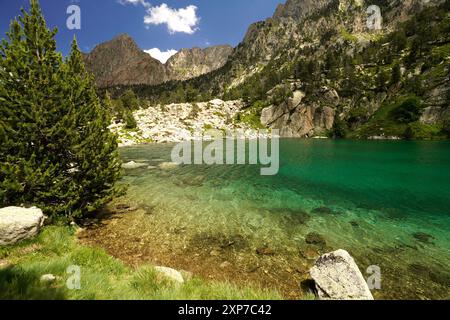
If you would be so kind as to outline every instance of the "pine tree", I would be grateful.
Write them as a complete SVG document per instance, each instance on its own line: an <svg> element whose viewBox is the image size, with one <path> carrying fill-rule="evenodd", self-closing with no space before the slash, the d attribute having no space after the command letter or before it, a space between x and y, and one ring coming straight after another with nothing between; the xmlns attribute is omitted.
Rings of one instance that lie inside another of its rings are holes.
<svg viewBox="0 0 450 320"><path fill-rule="evenodd" d="M61 216L71 218L82 215L99 207L115 193L114 183L119 177L120 164L118 159L116 138L107 130L108 119L98 100L90 76L85 73L80 52L74 49L70 58L64 63L61 54L57 53L54 37L57 29L50 31L47 27L37 0L30 0L30 12L22 11L22 16L12 22L10 30L7 34L9 41L4 40L0 47L0 206L13 205L34 205L43 209L45 213L53 218Z"/></svg>
<svg viewBox="0 0 450 320"><path fill-rule="evenodd" d="M74 110L76 123L75 132L70 145L70 152L72 156L71 169L74 180L77 184L78 192L73 195L71 209L76 216L88 212L96 210L107 202L120 191L115 185L121 174L121 165L117 148L117 137L110 132L108 128L110 121L108 110L101 104L96 92L93 77L86 72L81 53L75 39L72 44L71 56L66 61L65 69L66 81L70 84L71 110Z"/></svg>

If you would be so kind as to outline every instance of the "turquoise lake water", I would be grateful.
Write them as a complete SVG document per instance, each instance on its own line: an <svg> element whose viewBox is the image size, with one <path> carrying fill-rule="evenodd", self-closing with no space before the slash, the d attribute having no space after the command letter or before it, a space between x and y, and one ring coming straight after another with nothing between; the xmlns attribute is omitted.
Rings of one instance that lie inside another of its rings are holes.
<svg viewBox="0 0 450 320"><path fill-rule="evenodd" d="M312 232L320 234L326 241L325 251L341 248L348 250L354 257L364 274L367 267L373 265L380 266L382 276L381 289L373 291L375 298L403 299L408 298L431 299L449 299L450 293L450 142L368 141L343 141L282 139L280 145L280 170L277 176L261 176L259 165L213 165L184 165L172 168L161 168L161 163L171 161L170 155L173 145L152 145L122 148L123 160L145 163L145 167L133 170L127 170L125 180L130 186L128 194L135 201L156 207L165 213L167 223L194 226L196 230L236 233L254 240L262 240L277 248L286 248L286 254L297 254L299 248L305 246L305 237Z"/></svg>

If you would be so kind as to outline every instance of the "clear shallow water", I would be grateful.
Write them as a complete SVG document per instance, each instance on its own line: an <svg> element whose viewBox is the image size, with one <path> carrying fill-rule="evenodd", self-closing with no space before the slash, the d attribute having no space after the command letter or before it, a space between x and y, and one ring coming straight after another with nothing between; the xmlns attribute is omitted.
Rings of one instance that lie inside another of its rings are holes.
<svg viewBox="0 0 450 320"><path fill-rule="evenodd" d="M123 160L147 163L148 167L127 171L125 181L130 184L128 195L133 201L150 206L160 213L158 223L190 229L192 238L203 232L241 235L256 245L263 243L275 248L286 260L311 247L305 243L305 237L312 232L320 233L326 241L326 245L316 249L320 252L342 248L347 250L353 255L363 271L370 265L379 265L382 273L382 288L373 292L376 298L393 298L450 299L450 142L333 141L285 139L280 144L280 173L275 176L260 176L260 166L203 166L193 165L162 169L157 166L163 162L170 162L171 145L149 145L122 149Z"/></svg>

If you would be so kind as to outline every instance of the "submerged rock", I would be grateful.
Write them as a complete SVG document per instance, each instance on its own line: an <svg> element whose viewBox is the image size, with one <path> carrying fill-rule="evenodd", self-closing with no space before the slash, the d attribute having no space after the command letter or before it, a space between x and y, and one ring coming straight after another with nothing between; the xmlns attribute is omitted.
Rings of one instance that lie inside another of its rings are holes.
<svg viewBox="0 0 450 320"><path fill-rule="evenodd" d="M449 286L450 286L450 275L440 271L434 268L419 264L420 263L415 263L408 265L408 271L414 274L419 277L426 278L440 285Z"/></svg>
<svg viewBox="0 0 450 320"><path fill-rule="evenodd" d="M169 162L164 162L159 165L160 170L161 169L164 170L168 170L173 169L178 167L178 164L177 163Z"/></svg>
<svg viewBox="0 0 450 320"><path fill-rule="evenodd" d="M0 246L11 245L15 244L23 240L31 238L37 235L43 225L45 218L41 209L35 208L8 207L6 208L0 209Z"/></svg>
<svg viewBox="0 0 450 320"><path fill-rule="evenodd" d="M299 250L300 255L304 258L308 260L315 260L320 257L319 253L316 248L315 248L311 246L307 246L306 248L303 248Z"/></svg>
<svg viewBox="0 0 450 320"><path fill-rule="evenodd" d="M325 247L326 245L326 241L323 236L318 233L314 232L310 232L305 238L306 243L316 245L321 247Z"/></svg>
<svg viewBox="0 0 450 320"><path fill-rule="evenodd" d="M310 271L310 275L315 282L316 289L320 300L372 300L374 299L362 274L354 260L347 251L341 249L331 253L326 254L320 257Z"/></svg>
<svg viewBox="0 0 450 320"><path fill-rule="evenodd" d="M324 207L319 207L312 210L311 212L317 214L336 214L338 213L328 207L322 206Z"/></svg>
<svg viewBox="0 0 450 320"><path fill-rule="evenodd" d="M310 219L310 215L305 211L301 209L286 209L282 208L280 209L273 209L269 210L272 214L277 214L277 217L280 217L280 221L285 225L294 227L298 225L305 225Z"/></svg>
<svg viewBox="0 0 450 320"><path fill-rule="evenodd" d="M275 255L275 251L269 247L267 246L263 246L265 247L261 247L256 249L256 253L259 255Z"/></svg>
<svg viewBox="0 0 450 320"><path fill-rule="evenodd" d="M123 169L135 169L148 166L148 164L142 163L137 163L133 161L129 161L131 162L125 163L122 166Z"/></svg>
<svg viewBox="0 0 450 320"><path fill-rule="evenodd" d="M417 233L413 233L413 237L417 240L423 243L429 244L434 238L433 236L422 232L415 232Z"/></svg>
<svg viewBox="0 0 450 320"><path fill-rule="evenodd" d="M359 223L356 221L350 221L350 225L353 227L357 228L360 227Z"/></svg>

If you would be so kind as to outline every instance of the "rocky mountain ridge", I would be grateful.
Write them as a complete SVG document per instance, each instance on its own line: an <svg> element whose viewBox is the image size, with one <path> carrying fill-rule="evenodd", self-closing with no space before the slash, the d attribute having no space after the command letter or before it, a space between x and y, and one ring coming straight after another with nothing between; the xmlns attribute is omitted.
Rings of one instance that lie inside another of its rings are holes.
<svg viewBox="0 0 450 320"><path fill-rule="evenodd" d="M255 127L279 129L288 137L347 136L354 138L389 137L428 139L450 137L450 45L449 0L316 0L287 0L285 4L280 5L272 18L251 25L242 41L233 51L224 65L219 69L183 82L168 82L159 86L135 86L131 88L140 96L155 104L161 103L206 101L218 97L224 100L242 99L245 104L238 118ZM372 5L378 6L381 14L380 29L369 27L368 18L375 13L367 10Z"/></svg>
<svg viewBox="0 0 450 320"><path fill-rule="evenodd" d="M89 71L93 73L98 87L101 88L128 85L157 85L172 80L185 80L202 75L222 67L226 62L233 49L231 46L225 45L215 46L203 49L199 48L183 49L173 56L164 64L143 51L139 48L134 40L128 34L122 34L109 41L96 46L90 53L84 55L86 66Z"/></svg>

